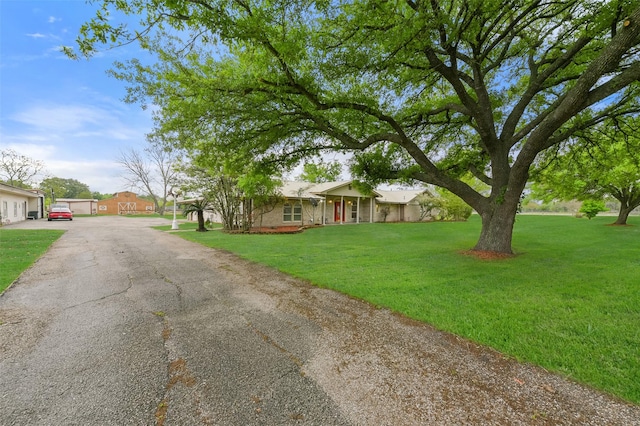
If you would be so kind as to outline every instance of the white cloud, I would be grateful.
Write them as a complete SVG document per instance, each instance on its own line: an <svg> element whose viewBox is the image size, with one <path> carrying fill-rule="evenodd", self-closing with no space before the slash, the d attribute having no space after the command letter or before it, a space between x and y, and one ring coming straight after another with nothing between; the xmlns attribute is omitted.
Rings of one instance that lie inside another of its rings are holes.
<svg viewBox="0 0 640 426"><path fill-rule="evenodd" d="M26 143L11 143L8 145L8 149L11 149L21 154L31 158L45 161L49 158L54 155L57 148L53 145Z"/></svg>
<svg viewBox="0 0 640 426"><path fill-rule="evenodd" d="M2 139L3 143L2 148L6 145L10 147L17 144L19 145L28 144L38 144L45 143L52 139L48 136L43 134L30 133L12 134L1 132L0 135Z"/></svg>
<svg viewBox="0 0 640 426"><path fill-rule="evenodd" d="M13 121L29 126L34 133L45 133L49 137L59 138L64 137L73 137L73 138L98 136L120 140L136 139L140 137L140 131L123 124L118 113L105 110L101 108L88 105L49 105L32 106L10 116Z"/></svg>
<svg viewBox="0 0 640 426"><path fill-rule="evenodd" d="M87 123L95 123L99 122L99 116L95 111L90 108L75 106L63 107L65 106L35 106L12 115L11 119L20 123L45 131L72 131L80 128Z"/></svg>
<svg viewBox="0 0 640 426"><path fill-rule="evenodd" d="M49 16L48 21L48 23L54 23L62 20L61 18L57 18L54 16Z"/></svg>
<svg viewBox="0 0 640 426"><path fill-rule="evenodd" d="M6 147L31 158L43 161L46 168L40 177L39 182L46 177L58 177L68 179L75 179L89 186L90 190L108 194L127 189L125 181L121 177L123 171L120 165L114 161L108 159L102 160L71 159L60 159L61 154L58 146L50 144L12 143Z"/></svg>
<svg viewBox="0 0 640 426"><path fill-rule="evenodd" d="M122 168L114 161L105 160L83 161L59 160L52 160L46 163L48 169L52 176L75 179L89 186L90 190L105 193L114 193L126 189L124 180L120 178L123 172Z"/></svg>
<svg viewBox="0 0 640 426"><path fill-rule="evenodd" d="M113 105L105 104L109 109L86 104L77 104L67 105L48 102L32 105L20 110L5 118L0 132L3 148L7 146L21 154L44 162L47 176L75 179L88 185L93 192L110 193L126 189L124 180L119 177L124 172L115 161L121 152L145 143L145 133L149 131L148 112L139 115L126 108L117 108Z"/></svg>
<svg viewBox="0 0 640 426"><path fill-rule="evenodd" d="M24 34L28 37L30 37L34 39L50 39L58 41L60 41L63 39L59 36L54 34L43 34L38 32L36 33L30 33Z"/></svg>

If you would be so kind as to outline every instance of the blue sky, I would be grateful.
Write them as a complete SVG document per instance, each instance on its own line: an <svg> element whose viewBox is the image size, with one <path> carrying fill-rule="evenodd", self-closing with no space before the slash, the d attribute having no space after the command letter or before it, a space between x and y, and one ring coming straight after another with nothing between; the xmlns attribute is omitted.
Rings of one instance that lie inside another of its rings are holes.
<svg viewBox="0 0 640 426"><path fill-rule="evenodd" d="M126 89L125 83L105 74L115 60L125 60L142 54L134 45L104 52L89 60L71 61L58 50L61 45L74 46L80 25L92 17L95 7L82 0L57 0L41 1L19 0L0 0L0 149L11 148L19 153L44 162L47 170L51 176L76 179L88 185L93 192L110 193L128 189L120 177L124 170L115 162L120 153L131 148L140 150L146 146L145 134L152 129L151 112L142 110L141 105L129 105L122 102Z"/></svg>

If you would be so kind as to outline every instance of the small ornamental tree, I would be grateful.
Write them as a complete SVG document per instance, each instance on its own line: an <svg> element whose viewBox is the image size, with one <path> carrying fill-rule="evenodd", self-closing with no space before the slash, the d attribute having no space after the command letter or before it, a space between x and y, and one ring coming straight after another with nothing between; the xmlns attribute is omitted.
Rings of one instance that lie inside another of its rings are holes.
<svg viewBox="0 0 640 426"><path fill-rule="evenodd" d="M604 201L600 200L595 200L589 199L584 201L579 211L586 215L589 220L597 216L598 213L602 212L607 211Z"/></svg>
<svg viewBox="0 0 640 426"><path fill-rule="evenodd" d="M242 208L242 198L241 191L237 185L237 177L234 173L229 163L207 163L204 157L193 159L193 162L179 167L182 173L182 188L187 193L192 194L194 198L203 200L200 207L204 209L205 200L208 208L215 212L221 217L223 227L226 231L236 229L240 226L239 219Z"/></svg>
<svg viewBox="0 0 640 426"><path fill-rule="evenodd" d="M432 218L436 216L436 212L440 209L441 203L440 199L430 194L423 194L417 197L417 201L419 205L420 211L419 220L421 221L428 217L432 217Z"/></svg>
<svg viewBox="0 0 640 426"><path fill-rule="evenodd" d="M198 232L207 232L208 230L205 223L204 216L204 211L212 211L211 202L208 197L202 197L186 203L183 207L183 215L186 216L191 213L196 213L197 217L198 226L196 230Z"/></svg>
<svg viewBox="0 0 640 426"><path fill-rule="evenodd" d="M390 207L386 205L379 207L379 215L383 222L386 222L386 220L391 211Z"/></svg>
<svg viewBox="0 0 640 426"><path fill-rule="evenodd" d="M238 178L238 185L242 192L245 209L244 229L249 231L254 225L255 215L259 215L259 227L262 228L262 222L264 215L274 210L277 205L283 200L278 191L282 183L279 179L270 176L268 172L255 169L251 169Z"/></svg>
<svg viewBox="0 0 640 426"><path fill-rule="evenodd" d="M214 211L221 217L223 228L227 230L243 229L248 230L252 227L255 213L262 215L271 210L279 200L277 191L281 183L279 179L273 177L273 170L266 168L261 168L250 158L239 152L224 158L215 152L204 151L191 158L189 163L178 166L182 173L183 189L199 200L204 200L202 205L193 207L197 212L199 208Z"/></svg>

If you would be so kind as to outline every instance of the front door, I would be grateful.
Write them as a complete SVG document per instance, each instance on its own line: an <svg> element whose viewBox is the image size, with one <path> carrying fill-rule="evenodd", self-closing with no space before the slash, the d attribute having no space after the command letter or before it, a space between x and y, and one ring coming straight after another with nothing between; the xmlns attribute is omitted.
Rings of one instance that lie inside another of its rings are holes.
<svg viewBox="0 0 640 426"><path fill-rule="evenodd" d="M335 202L334 207L334 222L341 222L342 207L340 202Z"/></svg>

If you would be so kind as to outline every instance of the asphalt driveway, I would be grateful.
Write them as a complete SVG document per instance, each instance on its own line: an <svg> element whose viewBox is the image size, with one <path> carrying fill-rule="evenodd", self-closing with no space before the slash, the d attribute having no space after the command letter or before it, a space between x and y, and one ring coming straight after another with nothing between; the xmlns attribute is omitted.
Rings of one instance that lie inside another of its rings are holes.
<svg viewBox="0 0 640 426"><path fill-rule="evenodd" d="M507 424L640 424L640 408L571 382L537 368L516 363L495 352L336 293L314 287L271 270L150 228L167 220L114 217L78 218L71 222L28 221L11 227L67 229L66 234L0 298L0 425L332 425Z"/></svg>

